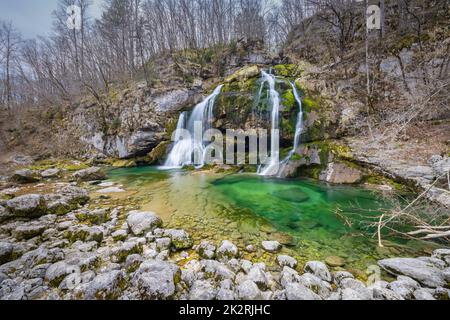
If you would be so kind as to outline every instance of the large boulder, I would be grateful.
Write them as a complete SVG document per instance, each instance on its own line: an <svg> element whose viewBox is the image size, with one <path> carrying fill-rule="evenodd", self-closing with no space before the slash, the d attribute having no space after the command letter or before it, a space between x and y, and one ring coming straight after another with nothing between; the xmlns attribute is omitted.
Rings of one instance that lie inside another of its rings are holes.
<svg viewBox="0 0 450 320"><path fill-rule="evenodd" d="M259 75L260 73L259 67L255 65L256 66L248 66L241 69L236 72L225 79L226 84L227 83L231 83L237 81L246 81Z"/></svg>
<svg viewBox="0 0 450 320"><path fill-rule="evenodd" d="M90 167L92 168L85 169L78 171L73 174L73 178L74 178L79 181L88 181L103 180L106 178L106 174L103 169L96 167Z"/></svg>
<svg viewBox="0 0 450 320"><path fill-rule="evenodd" d="M0 265L4 264L10 261L11 261L14 248L12 244L5 242L0 242Z"/></svg>
<svg viewBox="0 0 450 320"><path fill-rule="evenodd" d="M138 290L141 298L147 300L164 300L172 298L175 294L176 290L176 284L180 281L181 273L179 267L174 264L168 262L157 260L145 261L134 274L132 281Z"/></svg>
<svg viewBox="0 0 450 320"><path fill-rule="evenodd" d="M46 214L47 207L45 199L42 195L32 194L24 195L10 200L6 202L6 206L9 210L14 216L29 218L34 218L42 216Z"/></svg>
<svg viewBox="0 0 450 320"><path fill-rule="evenodd" d="M14 172L10 179L11 182L23 184L30 183L38 182L41 178L38 172L32 170L26 169L22 170L19 170Z"/></svg>
<svg viewBox="0 0 450 320"><path fill-rule="evenodd" d="M379 266L385 270L389 273L397 276L404 275L409 277L417 281L423 285L432 288L437 288L446 286L447 284L442 270L438 269L435 265L418 259L406 258L394 258L392 259L388 259L382 260L378 262Z"/></svg>
<svg viewBox="0 0 450 320"><path fill-rule="evenodd" d="M361 171L357 168L344 163L330 163L325 171L321 172L319 179L325 182L337 184L355 184L361 182L363 175Z"/></svg>
<svg viewBox="0 0 450 320"><path fill-rule="evenodd" d="M162 222L161 218L156 215L155 213L151 212L131 211L128 216L127 223L132 233L136 236L141 236L162 226Z"/></svg>

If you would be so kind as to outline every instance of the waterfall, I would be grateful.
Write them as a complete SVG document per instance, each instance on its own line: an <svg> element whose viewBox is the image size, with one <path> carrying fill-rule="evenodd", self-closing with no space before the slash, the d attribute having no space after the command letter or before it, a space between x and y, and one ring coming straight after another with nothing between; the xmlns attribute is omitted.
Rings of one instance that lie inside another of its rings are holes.
<svg viewBox="0 0 450 320"><path fill-rule="evenodd" d="M274 176L278 173L279 169L279 135L277 131L279 130L279 122L280 102L280 98L279 94L276 89L276 79L274 75L262 71L263 84L268 82L269 86L269 95L272 107L272 114L271 119L272 123L271 138L271 147L270 162L268 165L259 168L258 173L263 176Z"/></svg>
<svg viewBox="0 0 450 320"><path fill-rule="evenodd" d="M303 107L301 99L297 89L294 82L293 84L292 82L290 83L292 87L295 100L299 106L299 112L297 118L296 128L293 149L289 152L288 156L282 161L283 166L289 162L296 152L300 144L300 139L303 132Z"/></svg>
<svg viewBox="0 0 450 320"><path fill-rule="evenodd" d="M204 161L206 145L203 140L204 132L212 128L213 118L214 104L217 97L221 92L223 85L220 85L215 89L213 93L195 107L186 123L186 113L181 113L177 126L177 131L175 137L174 146L169 155L163 168L169 169L174 168L180 168L186 165L190 165L194 164L199 167L204 167ZM183 139L183 129L189 130L191 139ZM197 155L201 163L193 163L192 158ZM198 135L195 134L195 129L199 128L199 124L202 134Z"/></svg>

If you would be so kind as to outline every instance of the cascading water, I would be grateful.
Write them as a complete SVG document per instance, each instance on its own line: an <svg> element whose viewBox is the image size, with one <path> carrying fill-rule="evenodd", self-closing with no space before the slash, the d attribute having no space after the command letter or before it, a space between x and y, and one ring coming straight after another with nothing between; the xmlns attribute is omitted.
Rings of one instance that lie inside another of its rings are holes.
<svg viewBox="0 0 450 320"><path fill-rule="evenodd" d="M279 133L278 135L279 127L280 98L280 96L276 89L276 79L274 75L262 71L263 84L268 82L269 88L269 95L272 108L272 114L271 119L272 123L271 138L271 146L270 163L264 166L261 166L258 171L258 174L264 176L274 176L278 174L280 162L279 159Z"/></svg>
<svg viewBox="0 0 450 320"><path fill-rule="evenodd" d="M199 167L203 167L206 148L203 138L204 132L212 128L213 118L214 104L217 97L221 92L223 85L220 85L215 89L213 93L195 107L186 124L186 113L181 114L178 122L173 149L170 152L163 168L169 169L180 168L186 165L190 165L194 164ZM185 139L183 136L183 129L187 129L190 134L190 139ZM200 123L202 132L203 133L195 135L195 129ZM196 154L200 163L194 163L192 159Z"/></svg>
<svg viewBox="0 0 450 320"><path fill-rule="evenodd" d="M303 108L302 101L299 94L295 84L295 83L290 82L292 83L290 83L292 87L295 100L299 106L299 112L297 118L296 128L293 148L289 153L288 155L282 162L283 165L287 164L291 159L297 151L298 148L300 144L300 139L303 132Z"/></svg>

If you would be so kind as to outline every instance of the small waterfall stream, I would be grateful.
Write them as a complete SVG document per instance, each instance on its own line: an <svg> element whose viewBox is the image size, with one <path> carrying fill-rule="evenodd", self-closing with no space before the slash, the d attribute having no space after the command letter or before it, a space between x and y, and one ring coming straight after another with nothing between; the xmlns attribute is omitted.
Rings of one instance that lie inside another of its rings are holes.
<svg viewBox="0 0 450 320"><path fill-rule="evenodd" d="M213 93L195 107L186 123L187 116L185 112L181 114L178 122L173 149L170 152L163 168L168 169L180 168L184 166L193 164L200 168L204 166L204 161L206 145L203 140L204 133L208 130L212 128L214 104L217 97L221 92L223 85L220 85L215 89ZM190 139L185 139L183 136L183 129L189 130L190 135ZM201 130L201 134L196 134L195 129L198 128Z"/></svg>
<svg viewBox="0 0 450 320"><path fill-rule="evenodd" d="M265 71L262 71L263 85L268 82L269 88L269 95L272 108L272 113L271 120L272 124L271 133L271 149L270 160L269 164L260 167L257 174L264 176L274 176L278 174L280 161L279 158L279 136L278 132L279 128L280 97L280 96L276 88L276 79L274 75L266 73Z"/></svg>
<svg viewBox="0 0 450 320"><path fill-rule="evenodd" d="M300 144L300 139L303 132L303 115L304 117L302 101L299 94L295 84L291 82L290 84L291 84L293 91L294 96L297 103L299 107L299 112L297 116L297 119L295 135L293 149L289 152L288 156L284 159L282 163L285 164L290 161L296 152Z"/></svg>

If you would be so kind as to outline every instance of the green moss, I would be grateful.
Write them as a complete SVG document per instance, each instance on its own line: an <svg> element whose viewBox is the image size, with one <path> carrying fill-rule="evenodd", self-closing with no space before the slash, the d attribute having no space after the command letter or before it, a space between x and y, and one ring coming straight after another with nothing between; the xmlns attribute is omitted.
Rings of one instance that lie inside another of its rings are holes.
<svg viewBox="0 0 450 320"><path fill-rule="evenodd" d="M148 156L149 160L149 163L152 164L156 163L164 158L167 153L167 149L171 142L170 141L166 141L161 143L150 152Z"/></svg>
<svg viewBox="0 0 450 320"><path fill-rule="evenodd" d="M301 69L299 65L291 64L280 64L273 67L273 71L275 75L280 76L293 78L298 77L302 74L303 70Z"/></svg>
<svg viewBox="0 0 450 320"><path fill-rule="evenodd" d="M404 49L407 48L411 48L412 45L419 42L425 42L429 40L430 36L427 34L421 34L420 38L416 35L415 35L410 34L405 36L395 43L389 50L392 54L397 55Z"/></svg>
<svg viewBox="0 0 450 320"><path fill-rule="evenodd" d="M136 167L137 165L135 160L130 159L128 160L119 160L115 161L112 163L112 167L117 168L129 168Z"/></svg>
<svg viewBox="0 0 450 320"><path fill-rule="evenodd" d="M394 190L402 192L406 192L410 191L408 187L400 183L399 183L394 180L381 175L375 174L366 177L365 182L366 183L372 185L387 185L391 186Z"/></svg>
<svg viewBox="0 0 450 320"><path fill-rule="evenodd" d="M283 93L281 102L282 104L285 108L284 112L291 112L294 108L296 104L295 96L294 95L293 90L287 90L287 91Z"/></svg>

